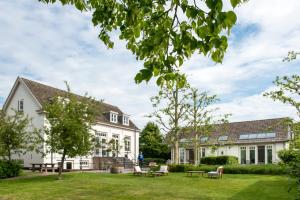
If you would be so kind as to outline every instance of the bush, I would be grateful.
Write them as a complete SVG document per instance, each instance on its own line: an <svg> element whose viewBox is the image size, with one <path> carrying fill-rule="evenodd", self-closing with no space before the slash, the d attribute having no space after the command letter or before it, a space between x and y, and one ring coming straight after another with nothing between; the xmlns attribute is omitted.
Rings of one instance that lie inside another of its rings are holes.
<svg viewBox="0 0 300 200"><path fill-rule="evenodd" d="M234 156L210 156L212 157L207 157L201 158L201 164L214 165L231 165L238 164L238 158Z"/></svg>
<svg viewBox="0 0 300 200"><path fill-rule="evenodd" d="M295 161L297 157L297 152L294 150L282 150L278 152L278 155L281 160L285 163L289 163Z"/></svg>
<svg viewBox="0 0 300 200"><path fill-rule="evenodd" d="M8 178L13 177L19 176L20 175L22 166L20 162L18 161L14 161L0 160L0 179Z"/></svg>
<svg viewBox="0 0 300 200"><path fill-rule="evenodd" d="M277 175L284 174L287 172L282 167L278 165L274 165L270 164L271 165L225 165L224 168L224 173L227 174L266 174ZM204 165L202 164L198 166L190 165L186 164L186 165L181 164L183 165L169 165L169 171L172 172L177 172L196 171L203 171L207 172L212 171L216 171L217 167L219 167L219 165Z"/></svg>
<svg viewBox="0 0 300 200"><path fill-rule="evenodd" d="M156 162L158 164L165 164L166 162L166 160L161 158L145 158L143 164L144 165L149 165L149 162Z"/></svg>

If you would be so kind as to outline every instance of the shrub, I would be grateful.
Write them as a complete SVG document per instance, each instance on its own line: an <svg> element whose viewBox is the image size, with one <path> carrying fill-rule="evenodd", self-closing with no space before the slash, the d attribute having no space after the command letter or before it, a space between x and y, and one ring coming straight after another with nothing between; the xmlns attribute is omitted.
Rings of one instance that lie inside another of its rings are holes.
<svg viewBox="0 0 300 200"><path fill-rule="evenodd" d="M229 165L238 164L238 158L234 156L210 156L212 157L207 157L201 158L201 164L214 165Z"/></svg>
<svg viewBox="0 0 300 200"><path fill-rule="evenodd" d="M20 162L18 161L14 161L0 160L0 179L8 178L13 177L19 176L20 175L22 166Z"/></svg>
<svg viewBox="0 0 300 200"><path fill-rule="evenodd" d="M278 152L278 155L281 160L285 163L289 163L295 161L297 157L297 152L294 150L282 150Z"/></svg>
<svg viewBox="0 0 300 200"><path fill-rule="evenodd" d="M156 162L158 164L165 164L166 162L166 160L161 158L145 158L143 163L144 165L148 165L150 161L151 162Z"/></svg>
<svg viewBox="0 0 300 200"><path fill-rule="evenodd" d="M285 169L278 165L274 165L270 164L271 165L224 165L224 173L227 174L267 174L276 175L283 174L287 173L283 170ZM197 166L186 164L187 165L180 164L182 165L169 165L169 171L172 172L184 172L192 170L197 171L203 171L207 172L212 171L216 171L217 167L219 167L219 165L204 165L202 164Z"/></svg>

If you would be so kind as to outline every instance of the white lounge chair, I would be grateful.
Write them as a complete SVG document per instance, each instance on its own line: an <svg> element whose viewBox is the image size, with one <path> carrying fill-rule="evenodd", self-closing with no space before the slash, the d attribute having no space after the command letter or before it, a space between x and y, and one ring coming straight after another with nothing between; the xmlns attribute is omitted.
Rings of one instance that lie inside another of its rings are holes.
<svg viewBox="0 0 300 200"><path fill-rule="evenodd" d="M168 175L169 171L168 173L168 166L160 166L160 170L158 171L156 171L156 173L160 173L164 175Z"/></svg>
<svg viewBox="0 0 300 200"><path fill-rule="evenodd" d="M149 173L146 171L142 171L140 167L141 166L134 166L134 170L133 174L136 175L146 175Z"/></svg>
<svg viewBox="0 0 300 200"><path fill-rule="evenodd" d="M223 168L224 170L223 166L221 166L217 168L217 171L214 171L208 172L208 177L212 178L215 177L222 178L223 174Z"/></svg>

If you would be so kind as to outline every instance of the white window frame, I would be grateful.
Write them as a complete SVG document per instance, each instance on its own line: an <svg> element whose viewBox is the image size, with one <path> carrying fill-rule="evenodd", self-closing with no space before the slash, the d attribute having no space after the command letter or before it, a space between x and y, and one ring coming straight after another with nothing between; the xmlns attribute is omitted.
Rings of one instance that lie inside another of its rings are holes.
<svg viewBox="0 0 300 200"><path fill-rule="evenodd" d="M18 112L24 112L24 99L22 99L18 101Z"/></svg>
<svg viewBox="0 0 300 200"><path fill-rule="evenodd" d="M131 137L129 136L125 136L124 139L124 150L127 152L131 152Z"/></svg>
<svg viewBox="0 0 300 200"><path fill-rule="evenodd" d="M81 167L88 167L89 165L89 161L87 160L80 160L79 164L80 164Z"/></svg>
<svg viewBox="0 0 300 200"><path fill-rule="evenodd" d="M125 115L123 115L123 125L129 125L129 116Z"/></svg>
<svg viewBox="0 0 300 200"><path fill-rule="evenodd" d="M118 123L118 113L116 112L111 111L110 114L110 122L114 123Z"/></svg>

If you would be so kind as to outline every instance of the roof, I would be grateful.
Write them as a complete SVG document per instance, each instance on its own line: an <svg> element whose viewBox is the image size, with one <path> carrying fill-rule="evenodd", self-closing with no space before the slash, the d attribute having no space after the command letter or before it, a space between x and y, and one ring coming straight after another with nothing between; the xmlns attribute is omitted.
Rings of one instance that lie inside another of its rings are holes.
<svg viewBox="0 0 300 200"><path fill-rule="evenodd" d="M235 122L224 124L216 124L210 134L207 135L208 139L207 144L244 144L255 143L278 142L289 141L289 130L287 124L285 123L287 118L276 118L274 119L268 119L249 121ZM264 134L268 133L273 136L266 138L260 137L252 139L240 139L240 135L252 134L252 136L258 136L255 134ZM227 140L221 142L218 140L220 136L228 136ZM196 134L191 134L192 136ZM201 134L200 135L201 138Z"/></svg>
<svg viewBox="0 0 300 200"><path fill-rule="evenodd" d="M40 104L43 105L51 98L58 95L62 95L66 93L66 91L43 84L24 78L20 78L26 85ZM96 118L97 121L100 122L114 126L125 128L138 129L136 125L130 120L129 121L129 126L125 125L122 124L122 120L118 120L118 123L114 123L110 122L109 117L105 115L105 113L109 113L111 111L116 112L120 115L126 115L116 106L111 105L103 102L98 101L101 105L101 110L102 114L98 115ZM81 98L83 98L82 96L76 95L77 96Z"/></svg>

